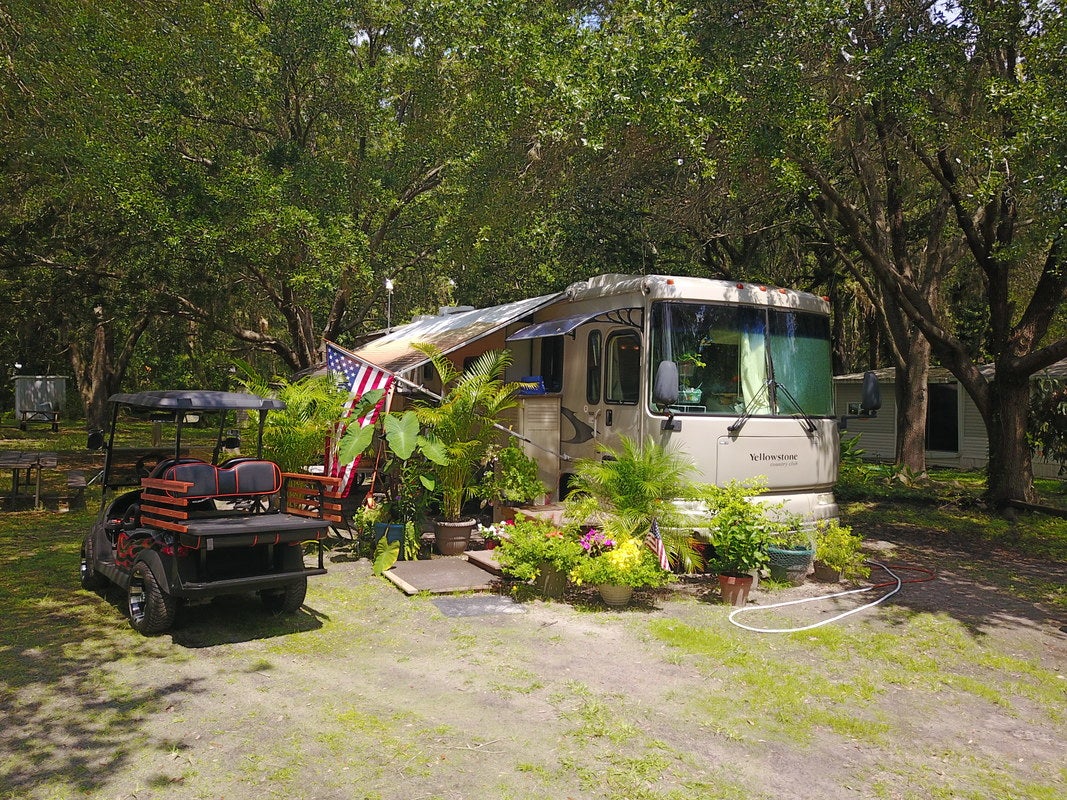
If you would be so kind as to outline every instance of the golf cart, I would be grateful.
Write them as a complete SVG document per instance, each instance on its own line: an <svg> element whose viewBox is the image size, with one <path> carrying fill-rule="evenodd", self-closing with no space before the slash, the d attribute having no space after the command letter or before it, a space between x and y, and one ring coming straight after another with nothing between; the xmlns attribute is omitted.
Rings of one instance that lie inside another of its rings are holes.
<svg viewBox="0 0 1067 800"><path fill-rule="evenodd" d="M304 603L308 576L324 574L322 540L340 516L335 491L339 479L314 475L283 473L276 463L261 458L264 423L269 411L284 408L282 401L242 393L174 390L112 395L110 434L90 433L89 449L105 448L101 512L83 542L81 554L81 585L95 591L111 582L126 591L131 627L147 635L170 629L180 604L257 591L268 611L294 612ZM116 447L116 429L133 421L143 430L151 423L153 447ZM231 455L238 447L238 419L258 419L256 457ZM317 543L318 567L306 567L304 559L304 542ZM175 426L173 442L162 444L164 424ZM197 449L211 450L210 459L196 457ZM218 429L204 429L215 422Z"/></svg>

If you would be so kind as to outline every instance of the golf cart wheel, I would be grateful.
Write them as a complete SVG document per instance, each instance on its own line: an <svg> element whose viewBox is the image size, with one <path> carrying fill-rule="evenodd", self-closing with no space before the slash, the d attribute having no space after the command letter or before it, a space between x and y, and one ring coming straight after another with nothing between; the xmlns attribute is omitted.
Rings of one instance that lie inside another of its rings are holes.
<svg viewBox="0 0 1067 800"><path fill-rule="evenodd" d="M80 583L83 588L90 591L97 591L105 587L106 580L95 570L95 555L92 534L88 534L83 540L81 549L80 572Z"/></svg>
<svg viewBox="0 0 1067 800"><path fill-rule="evenodd" d="M295 613L303 604L305 599L307 587L307 578L300 579L279 589L261 591L261 599L267 610L273 613Z"/></svg>
<svg viewBox="0 0 1067 800"><path fill-rule="evenodd" d="M161 589L156 577L149 566L142 560L134 565L128 589L128 610L131 626L140 633L148 635L167 631L173 624L177 608L177 601Z"/></svg>

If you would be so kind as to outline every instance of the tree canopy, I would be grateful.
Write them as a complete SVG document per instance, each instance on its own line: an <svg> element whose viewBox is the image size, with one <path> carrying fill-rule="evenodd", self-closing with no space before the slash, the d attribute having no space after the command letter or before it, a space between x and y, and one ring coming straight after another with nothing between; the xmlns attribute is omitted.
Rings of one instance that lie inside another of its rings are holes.
<svg viewBox="0 0 1067 800"><path fill-rule="evenodd" d="M320 361L323 339L351 341L416 313L459 302L483 305L536 294L598 272L674 273L764 281L833 293L839 367L897 365L907 418L898 447L905 461L922 458L926 366L933 358L949 368L975 401L991 435L991 498L1027 497L1031 467L1023 433L1030 376L1067 355L1067 274L1062 261L1067 152L1066 27L1058 3L985 0L704 4L683 0L533 3L528 0L252 0L240 4L178 0L138 3L13 0L0 11L0 302L12 323L0 338L3 356L42 368L69 363L92 423L107 395L121 387L187 380L222 388L237 357L273 372L296 374Z"/></svg>

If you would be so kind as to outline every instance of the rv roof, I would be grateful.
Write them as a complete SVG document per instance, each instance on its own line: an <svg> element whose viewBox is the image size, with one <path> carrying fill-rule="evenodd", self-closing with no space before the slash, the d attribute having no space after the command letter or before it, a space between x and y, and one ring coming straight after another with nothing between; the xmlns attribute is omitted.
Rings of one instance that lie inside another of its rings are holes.
<svg viewBox="0 0 1067 800"><path fill-rule="evenodd" d="M745 281L730 281L704 278L660 275L638 276L633 275L605 274L571 284L565 293L568 300L573 301L631 293L638 293L654 299L673 299L693 301L715 301L754 305L767 305L792 308L819 313L829 313L829 305L826 300L811 293Z"/></svg>

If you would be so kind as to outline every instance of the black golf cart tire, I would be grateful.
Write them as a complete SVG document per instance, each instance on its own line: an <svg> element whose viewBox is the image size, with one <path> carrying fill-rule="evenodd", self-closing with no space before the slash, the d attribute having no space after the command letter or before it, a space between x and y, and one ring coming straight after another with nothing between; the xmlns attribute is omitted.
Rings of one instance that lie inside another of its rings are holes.
<svg viewBox="0 0 1067 800"><path fill-rule="evenodd" d="M105 578L95 570L95 555L92 534L88 534L83 540L81 550L80 583L83 588L89 591L98 591L104 588L107 582Z"/></svg>
<svg viewBox="0 0 1067 800"><path fill-rule="evenodd" d="M128 613L132 627L139 632L146 635L164 632L173 625L177 609L177 600L163 590L149 565L143 561L137 561L131 572L127 596Z"/></svg>
<svg viewBox="0 0 1067 800"><path fill-rule="evenodd" d="M266 609L272 613L295 613L303 604L306 596L307 586L307 579L306 577L285 585L281 589L265 590L259 594Z"/></svg>

